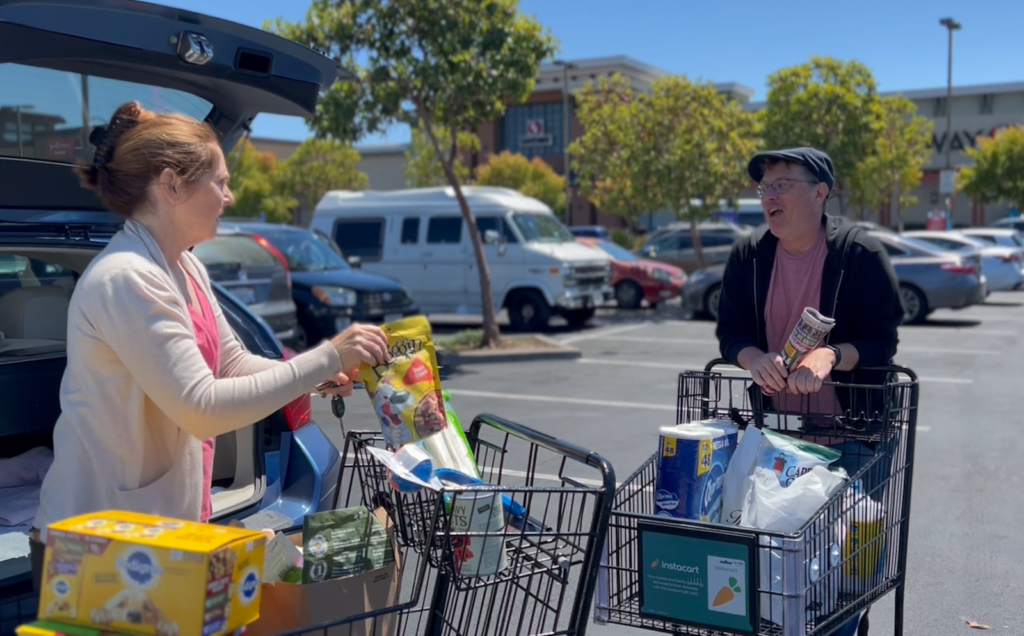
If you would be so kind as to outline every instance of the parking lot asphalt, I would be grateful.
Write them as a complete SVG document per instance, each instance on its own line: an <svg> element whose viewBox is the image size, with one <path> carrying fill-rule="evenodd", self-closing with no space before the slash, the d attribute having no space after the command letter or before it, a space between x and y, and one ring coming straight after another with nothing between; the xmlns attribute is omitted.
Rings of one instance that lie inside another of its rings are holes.
<svg viewBox="0 0 1024 636"><path fill-rule="evenodd" d="M1021 364L1024 359L1024 293L993 294L987 303L960 311L937 311L926 325L901 327L897 363L917 371L921 383L917 452L914 472L908 576L906 634L939 635L967 633L966 620L993 626L995 633L1024 634L1024 579L1017 568L1024 565L1024 489ZM601 310L592 323L580 331L556 326L553 336L582 350L581 360L470 366L455 370L443 385L452 394L452 404L466 426L476 414L491 413L594 450L611 461L621 482L658 448L658 426L674 423L678 373L700 368L719 355L712 322L688 319L679 306L635 311ZM347 399L346 429L373 429L378 426L365 393ZM892 633L892 593L872 609L872 633ZM340 446L340 430L331 419L328 401L314 398L314 417ZM593 626L589 633L615 636L641 632L617 626ZM456 330L470 323L449 321L436 327L439 333ZM557 465L538 466L540 474L557 473ZM594 472L579 467L573 474L595 478Z"/></svg>

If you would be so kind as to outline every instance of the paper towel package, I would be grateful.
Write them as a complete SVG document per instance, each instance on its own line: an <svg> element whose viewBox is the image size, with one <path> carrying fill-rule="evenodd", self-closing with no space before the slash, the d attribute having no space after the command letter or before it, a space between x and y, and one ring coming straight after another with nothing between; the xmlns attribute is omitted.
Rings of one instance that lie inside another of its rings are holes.
<svg viewBox="0 0 1024 636"><path fill-rule="evenodd" d="M716 523L720 522L722 507L722 483L725 472L737 444L738 427L728 420L705 420L676 426L665 426L660 429L660 446L655 492L656 516L669 517Z"/></svg>

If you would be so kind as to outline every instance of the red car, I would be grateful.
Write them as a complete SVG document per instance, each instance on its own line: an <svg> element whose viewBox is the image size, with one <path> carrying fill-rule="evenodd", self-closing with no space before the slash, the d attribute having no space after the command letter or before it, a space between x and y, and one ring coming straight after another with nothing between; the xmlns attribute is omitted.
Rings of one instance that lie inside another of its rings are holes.
<svg viewBox="0 0 1024 636"><path fill-rule="evenodd" d="M653 308L659 303L678 297L687 278L685 272L680 268L653 260L643 259L614 243L601 239L577 237L579 243L604 252L612 258L612 283L619 308L635 309L640 307L642 301L646 301Z"/></svg>

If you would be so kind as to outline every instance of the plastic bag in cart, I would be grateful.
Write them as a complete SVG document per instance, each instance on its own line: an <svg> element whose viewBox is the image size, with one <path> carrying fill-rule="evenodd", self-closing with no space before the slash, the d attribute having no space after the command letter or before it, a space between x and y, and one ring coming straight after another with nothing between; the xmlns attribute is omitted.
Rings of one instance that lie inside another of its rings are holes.
<svg viewBox="0 0 1024 636"><path fill-rule="evenodd" d="M837 585L812 585L830 570L838 566L841 556L839 533L835 528L828 530L817 540L813 556L805 560L805 550L801 548L794 552L785 550L783 540L762 536L759 541L765 549L759 549L760 588L772 593L761 592L761 618L783 625L785 599L805 596L805 620L811 621L834 611L838 595ZM819 465L797 478L787 487L783 487L774 471L757 466L750 478L752 485L743 508L743 525L769 531L791 533L798 531L846 482L845 472L832 472Z"/></svg>

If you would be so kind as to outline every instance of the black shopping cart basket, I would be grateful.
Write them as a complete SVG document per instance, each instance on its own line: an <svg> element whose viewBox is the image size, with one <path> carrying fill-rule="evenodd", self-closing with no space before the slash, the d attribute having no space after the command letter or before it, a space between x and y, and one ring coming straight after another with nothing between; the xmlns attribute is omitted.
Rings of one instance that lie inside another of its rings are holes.
<svg viewBox="0 0 1024 636"><path fill-rule="evenodd" d="M361 505L388 510L406 559L431 565L418 601L405 595L405 603L392 609L397 620L396 635L463 636L584 634L589 621L600 558L608 526L615 481L613 467L598 454L495 416L479 415L466 432L483 484L458 486L446 482L440 491L424 489L414 493L401 493L391 486L387 469L373 455L369 448L385 448L380 433L350 432L346 437L345 462L336 497Z"/></svg>
<svg viewBox="0 0 1024 636"><path fill-rule="evenodd" d="M713 419L728 420L740 426L741 436L750 427L765 428L841 450L844 455L832 465L846 467L849 478L794 532L774 532L738 525L667 518L657 514L656 486L661 451L657 452L616 490L595 603L595 621L675 634L818 636L842 629L883 595L895 589L895 632L902 635L911 488L919 387L915 373L900 367L860 371L882 381L859 384L827 384L818 395L768 397L739 369L716 371L726 361L715 360L702 371L688 371L679 375L677 424Z"/></svg>

